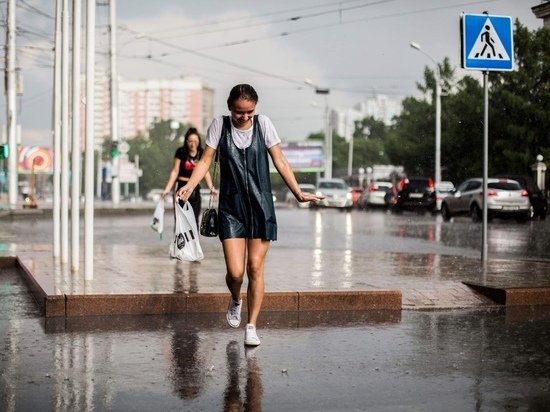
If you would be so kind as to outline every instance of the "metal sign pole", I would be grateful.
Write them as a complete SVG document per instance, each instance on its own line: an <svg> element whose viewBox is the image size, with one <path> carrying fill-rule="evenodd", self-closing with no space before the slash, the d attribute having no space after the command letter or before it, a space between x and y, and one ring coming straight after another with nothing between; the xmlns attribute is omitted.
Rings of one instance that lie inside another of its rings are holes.
<svg viewBox="0 0 550 412"><path fill-rule="evenodd" d="M482 262L487 262L488 244L487 236L488 224L487 192L488 168L488 96L488 72L483 70L484 100L484 128L483 151L483 208L482 231L482 243L481 258Z"/></svg>
<svg viewBox="0 0 550 412"><path fill-rule="evenodd" d="M512 71L514 67L514 55L512 21L510 16L490 16L487 11L480 15L470 14L462 14L461 19L461 67L471 70L482 70L484 87L484 131L483 154L483 198L482 223L482 241L481 260L485 263L487 259L488 242L487 237L487 224L488 218L487 201L488 156L488 71Z"/></svg>

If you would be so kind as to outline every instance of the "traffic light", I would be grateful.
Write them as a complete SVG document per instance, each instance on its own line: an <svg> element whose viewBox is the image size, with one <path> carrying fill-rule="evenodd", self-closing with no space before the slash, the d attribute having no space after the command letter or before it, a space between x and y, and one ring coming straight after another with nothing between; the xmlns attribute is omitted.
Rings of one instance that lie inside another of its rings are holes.
<svg viewBox="0 0 550 412"><path fill-rule="evenodd" d="M9 156L9 149L7 144L2 144L4 145L0 145L0 159L7 159Z"/></svg>
<svg viewBox="0 0 550 412"><path fill-rule="evenodd" d="M119 146L118 148L119 142L117 141L112 141L110 150L111 152L111 157L114 158L118 156L119 154Z"/></svg>

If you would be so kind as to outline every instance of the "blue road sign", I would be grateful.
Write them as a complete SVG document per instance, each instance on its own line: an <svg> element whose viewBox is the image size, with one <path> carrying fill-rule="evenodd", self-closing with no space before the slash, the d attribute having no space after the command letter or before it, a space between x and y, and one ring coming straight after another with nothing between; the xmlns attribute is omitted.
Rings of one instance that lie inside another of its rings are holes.
<svg viewBox="0 0 550 412"><path fill-rule="evenodd" d="M461 24L462 40L461 49L462 53L461 58L462 67L466 69L488 71L510 71L514 69L513 34L511 17L505 16L496 16L484 14L479 15L473 14L463 14Z"/></svg>

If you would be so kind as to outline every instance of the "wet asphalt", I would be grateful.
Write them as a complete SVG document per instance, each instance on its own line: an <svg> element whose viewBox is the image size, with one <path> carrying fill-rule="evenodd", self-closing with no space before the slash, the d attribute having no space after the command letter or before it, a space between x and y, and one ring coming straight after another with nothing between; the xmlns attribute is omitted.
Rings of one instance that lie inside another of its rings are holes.
<svg viewBox="0 0 550 412"><path fill-rule="evenodd" d="M516 308L494 307L423 311L309 312L263 312L258 331L263 344L252 350L243 347L243 329L230 329L223 314L57 318L44 319L15 269L0 269L0 411L379 411L549 411L550 399L550 309L546 306ZM460 247L467 256L469 252L466 247Z"/></svg>
<svg viewBox="0 0 550 412"><path fill-rule="evenodd" d="M550 316L547 309L526 308L513 310L501 308L447 311L360 312L264 313L260 335L263 344L251 351L242 345L242 330L228 328L222 315L81 317L45 319L41 317L17 274L2 272L0 279L0 337L0 410L7 411L328 411L547 411L550 403Z"/></svg>

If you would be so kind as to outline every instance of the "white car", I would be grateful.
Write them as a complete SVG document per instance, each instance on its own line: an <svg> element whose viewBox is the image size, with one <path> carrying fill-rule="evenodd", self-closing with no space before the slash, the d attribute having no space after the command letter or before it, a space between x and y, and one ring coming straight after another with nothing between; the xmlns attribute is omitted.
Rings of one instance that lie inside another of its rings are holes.
<svg viewBox="0 0 550 412"><path fill-rule="evenodd" d="M211 195L211 190L207 188L202 188L200 189L201 201L201 209L205 209L209 207ZM212 197L212 207L217 208L218 204L218 195Z"/></svg>
<svg viewBox="0 0 550 412"><path fill-rule="evenodd" d="M388 209L391 205L388 201L388 196L390 196L389 198L391 201L391 195L396 193L396 190L394 186L391 182L383 181L378 181L372 183L369 187L362 192L359 198L358 203L358 207L362 209L375 208L375 207Z"/></svg>
<svg viewBox="0 0 550 412"><path fill-rule="evenodd" d="M450 194L455 188L454 184L452 182L448 181L441 181L441 182L435 185L436 195L436 205L437 211L441 210L442 199Z"/></svg>
<svg viewBox="0 0 550 412"><path fill-rule="evenodd" d="M353 206L353 197L351 189L343 179L336 178L328 179L324 178L318 180L316 194L320 196L325 196L325 198L316 203L311 203L309 207L327 207L347 209L351 209Z"/></svg>
<svg viewBox="0 0 550 412"><path fill-rule="evenodd" d="M299 208L309 208L310 206L310 202L298 202L294 196L289 190L286 194L285 200L289 205L298 207ZM302 192L308 194L316 193L316 186L312 184L299 184L299 187Z"/></svg>
<svg viewBox="0 0 550 412"><path fill-rule="evenodd" d="M149 200L155 202L155 203L159 201L160 197L163 192L163 189L151 189L146 195L146 200Z"/></svg>
<svg viewBox="0 0 550 412"><path fill-rule="evenodd" d="M486 194L488 217L489 220L494 217L505 218L514 218L520 222L525 222L530 219L531 212L530 203L527 190L523 189L517 181L509 179L499 178L489 178L487 181L487 194ZM453 216L466 215L470 215L474 222L481 220L483 207L483 179L479 178L467 179L462 183L453 191L451 195L447 196L442 200L441 213L444 220L449 221Z"/></svg>

